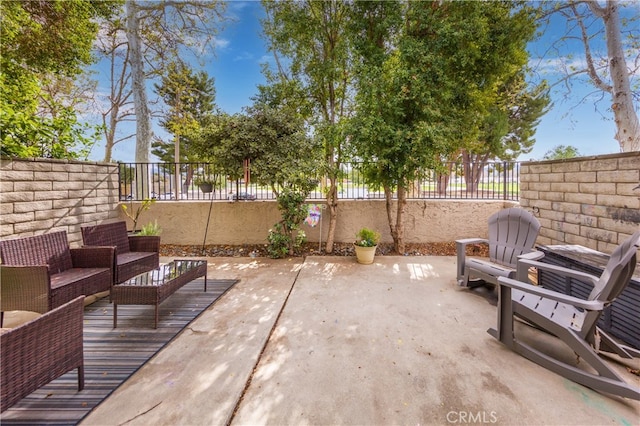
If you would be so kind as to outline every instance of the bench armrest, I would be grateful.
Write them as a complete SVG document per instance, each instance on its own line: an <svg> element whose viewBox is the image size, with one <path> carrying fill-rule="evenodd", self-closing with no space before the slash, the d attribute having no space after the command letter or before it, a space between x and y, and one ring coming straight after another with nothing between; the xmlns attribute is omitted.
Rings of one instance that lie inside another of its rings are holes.
<svg viewBox="0 0 640 426"><path fill-rule="evenodd" d="M101 246L85 246L83 247L70 249L72 259L72 263L75 268L108 268L113 269L115 264L115 247Z"/></svg>
<svg viewBox="0 0 640 426"><path fill-rule="evenodd" d="M0 265L0 297L1 305L0 307L3 312L17 310L44 313L50 310L51 306L51 295L50 280L48 266L44 265L32 266L22 266Z"/></svg>
<svg viewBox="0 0 640 426"><path fill-rule="evenodd" d="M129 241L130 251L135 252L154 252L159 253L160 249L160 236L148 236L132 235L128 237Z"/></svg>
<svg viewBox="0 0 640 426"><path fill-rule="evenodd" d="M56 378L73 369L78 368L78 389L82 390L84 385L83 329L84 298L81 296L33 320L0 335L0 356L2 360L0 367L0 411L4 411L29 394Z"/></svg>

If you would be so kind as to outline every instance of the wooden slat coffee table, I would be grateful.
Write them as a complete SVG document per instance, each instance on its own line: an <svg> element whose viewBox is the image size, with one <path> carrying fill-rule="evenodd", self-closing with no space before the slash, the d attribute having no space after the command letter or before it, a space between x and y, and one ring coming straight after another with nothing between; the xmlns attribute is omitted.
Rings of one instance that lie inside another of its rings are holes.
<svg viewBox="0 0 640 426"><path fill-rule="evenodd" d="M117 305L155 305L155 321L154 328L157 328L158 320L158 309L159 305L181 287L190 282L200 277L204 277L204 291L207 292L207 260L175 260L169 263L162 265L157 269L141 274L127 281L113 286L111 294L114 310L113 325L117 328Z"/></svg>

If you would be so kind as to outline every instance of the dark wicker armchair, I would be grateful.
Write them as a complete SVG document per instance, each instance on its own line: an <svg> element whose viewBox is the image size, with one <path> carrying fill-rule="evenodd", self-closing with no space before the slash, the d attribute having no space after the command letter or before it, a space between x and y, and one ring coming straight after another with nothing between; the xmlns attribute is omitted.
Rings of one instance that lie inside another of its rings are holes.
<svg viewBox="0 0 640 426"><path fill-rule="evenodd" d="M4 411L45 384L73 369L78 368L78 391L84 389L83 323L84 297L81 296L48 312L33 320L2 333L0 337L0 352L1 356L0 371L0 411Z"/></svg>
<svg viewBox="0 0 640 426"><path fill-rule="evenodd" d="M159 267L160 236L150 236L128 235L125 221L81 227L84 246L110 246L115 248L114 284L121 283L135 276Z"/></svg>
<svg viewBox="0 0 640 426"><path fill-rule="evenodd" d="M112 281L112 270L115 252L112 247L75 248L70 249L65 230L41 235L0 241L0 256L2 263L0 267L1 312L16 310L28 310L42 313L62 305L82 295L89 295L110 290ZM47 288L46 299L43 295L41 288Z"/></svg>

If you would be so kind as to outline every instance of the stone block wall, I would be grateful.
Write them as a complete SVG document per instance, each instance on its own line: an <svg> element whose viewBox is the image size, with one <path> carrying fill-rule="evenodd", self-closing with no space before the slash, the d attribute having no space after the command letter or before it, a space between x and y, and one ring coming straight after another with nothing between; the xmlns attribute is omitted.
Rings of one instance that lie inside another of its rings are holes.
<svg viewBox="0 0 640 426"><path fill-rule="evenodd" d="M542 224L538 244L577 244L610 254L620 242L640 228L640 152L625 153L560 160L522 163L520 173L520 203L522 207L534 212Z"/></svg>
<svg viewBox="0 0 640 426"><path fill-rule="evenodd" d="M119 217L118 208L118 164L61 160L34 159L0 159L0 238L11 238L41 234L66 229L71 246L78 247L82 242L80 226L95 224Z"/></svg>

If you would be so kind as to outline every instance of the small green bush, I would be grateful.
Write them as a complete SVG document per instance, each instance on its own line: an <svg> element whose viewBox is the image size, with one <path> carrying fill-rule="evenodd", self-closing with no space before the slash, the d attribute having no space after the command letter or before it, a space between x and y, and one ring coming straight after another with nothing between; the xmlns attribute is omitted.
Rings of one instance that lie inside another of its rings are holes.
<svg viewBox="0 0 640 426"><path fill-rule="evenodd" d="M282 220L275 224L273 228L269 232L267 239L269 244L267 248L269 255L273 258L282 258L288 255L294 255L296 251L306 239L306 235L299 227L306 217L308 213L308 206L305 205L305 200L308 193L303 193L288 189L281 191L277 199L279 209L282 215Z"/></svg>
<svg viewBox="0 0 640 426"><path fill-rule="evenodd" d="M355 244L362 247L372 247L377 245L380 239L380 235L377 231L364 227L356 233L356 239Z"/></svg>
<svg viewBox="0 0 640 426"><path fill-rule="evenodd" d="M162 231L157 222L157 220L153 221L155 222L150 222L142 227L140 233L139 231L138 235L145 236L155 236L160 235L161 231Z"/></svg>

